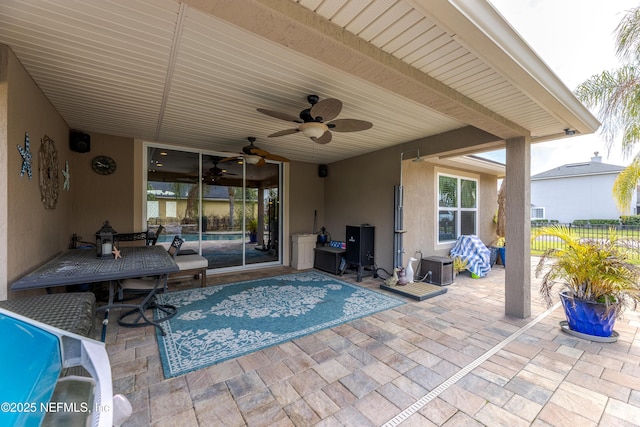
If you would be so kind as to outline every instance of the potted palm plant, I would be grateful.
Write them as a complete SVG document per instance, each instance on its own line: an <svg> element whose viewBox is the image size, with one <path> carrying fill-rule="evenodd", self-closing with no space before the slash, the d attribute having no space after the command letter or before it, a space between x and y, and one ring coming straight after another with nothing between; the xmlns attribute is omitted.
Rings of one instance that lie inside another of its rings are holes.
<svg viewBox="0 0 640 427"><path fill-rule="evenodd" d="M497 249L502 265L506 268L506 241L505 237L498 237L495 243L495 246Z"/></svg>
<svg viewBox="0 0 640 427"><path fill-rule="evenodd" d="M257 219L253 218L252 218L248 221L247 226L247 230L249 231L250 243L256 243L257 241L257 234L258 224Z"/></svg>
<svg viewBox="0 0 640 427"><path fill-rule="evenodd" d="M543 274L539 291L549 307L553 304L553 289L559 284L562 288L559 294L568 323L562 325L565 330L596 337L612 337L615 320L622 316L625 308L631 307L635 308L640 300L640 267L628 261L632 251L639 252L638 247L631 245L617 235L615 229L610 229L607 238L595 239L583 238L566 226L554 225L539 229L532 236L532 240L542 236L550 241L558 239L564 241L564 248L549 248L543 253L536 267L536 278Z"/></svg>

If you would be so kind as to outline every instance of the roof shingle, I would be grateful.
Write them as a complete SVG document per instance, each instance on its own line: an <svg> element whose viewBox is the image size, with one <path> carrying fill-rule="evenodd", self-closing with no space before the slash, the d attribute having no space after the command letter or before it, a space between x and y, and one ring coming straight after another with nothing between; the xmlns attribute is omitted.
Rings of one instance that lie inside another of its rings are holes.
<svg viewBox="0 0 640 427"><path fill-rule="evenodd" d="M535 175L531 177L531 180L549 179L580 176L610 174L617 174L626 168L622 166L608 164L593 160L589 162L566 164L544 172Z"/></svg>

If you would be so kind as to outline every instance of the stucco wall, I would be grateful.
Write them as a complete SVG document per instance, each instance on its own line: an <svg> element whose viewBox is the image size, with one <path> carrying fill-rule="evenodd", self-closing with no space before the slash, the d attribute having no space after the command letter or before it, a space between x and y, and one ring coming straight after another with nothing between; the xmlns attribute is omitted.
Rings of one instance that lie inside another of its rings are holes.
<svg viewBox="0 0 640 427"><path fill-rule="evenodd" d="M103 220L108 218L117 230L125 232L137 230L139 207L141 196L135 183L139 178L134 179L134 170L141 171L141 162L136 162L133 139L91 134L91 152L82 154L69 150L69 127L32 79L8 47L0 45L0 122L3 127L0 133L3 140L0 162L6 157L6 168L1 168L7 196L0 207L0 232L2 255L0 259L0 300L44 291L14 293L8 290L8 284L68 248L72 233L80 234L88 241L92 241ZM40 141L46 135L55 142L58 162L58 198L55 209L45 209L41 199L38 174ZM109 155L118 162L118 170L111 176L98 175L91 170L90 161L97 154ZM21 177L22 158L16 146L24 146L25 132L29 132L32 157L33 178ZM63 176L61 172L68 160L71 175L69 191L63 190Z"/></svg>
<svg viewBox="0 0 640 427"><path fill-rule="evenodd" d="M1 214L5 218L0 218L6 227L6 245L1 249L6 256L6 275L0 279L0 299L5 299L8 294L8 283L52 257L65 248L69 241L72 217L72 194L62 190L62 175L59 170L59 189L56 209L45 209L41 199L38 170L39 163L38 156L42 138L46 135L55 142L59 169L63 168L66 160L70 160L70 152L68 144L69 128L8 47L0 45L0 66L4 69L0 74L4 76L6 120L2 120L2 125L6 124L6 129L7 167L2 169L6 176L7 195L6 211ZM16 146L25 147L25 132L29 133L33 176L30 181L27 175L21 177L22 157Z"/></svg>
<svg viewBox="0 0 640 427"><path fill-rule="evenodd" d="M369 224L375 227L374 260L378 266L390 271L393 262L394 214L394 186L399 185L400 157L400 150L396 148L375 152L338 162L329 165L329 175L326 179L325 196L325 225L334 240L345 240L346 226L351 225Z"/></svg>
<svg viewBox="0 0 640 427"><path fill-rule="evenodd" d="M139 197L138 188L133 185L135 172L140 173L141 165L134 162L134 145L132 139L98 134L90 134L91 140L91 150L87 153L72 153L70 163L72 167L72 174L71 192L73 196L73 216L74 220L72 232L82 236L85 241L95 242L95 233L102 225L103 221L108 220L116 231L124 233L143 231L138 224L140 219L134 217L134 206ZM117 170L112 175L101 175L94 172L91 168L91 160L98 155L106 155L113 158L117 164Z"/></svg>
<svg viewBox="0 0 640 427"><path fill-rule="evenodd" d="M477 234L486 245L490 245L495 238L495 226L493 218L497 204L497 180L496 176L471 172L460 168L443 167L431 162L416 163L406 159L403 163L404 209L404 219L403 228L407 231L403 237L405 254L403 260L403 266L407 263L408 257L412 256L416 258L435 255L442 256L447 256L454 243L437 244L437 173L445 173L461 177L466 177L478 180L478 211Z"/></svg>
<svg viewBox="0 0 640 427"><path fill-rule="evenodd" d="M0 45L0 300L5 300L7 297L7 284L8 268L7 264L8 250L8 200L9 187L8 178L8 131L7 127L8 101L8 47Z"/></svg>
<svg viewBox="0 0 640 427"><path fill-rule="evenodd" d="M326 178L319 177L318 172L318 165L304 162L291 162L289 170L289 193L288 191L290 209L289 214L289 229L291 234L310 233L317 231L324 225L325 214L324 203L324 191ZM316 230L313 230L314 226L314 215L316 219Z"/></svg>
<svg viewBox="0 0 640 427"><path fill-rule="evenodd" d="M413 154L403 158L414 158L418 148L421 153L445 152L451 143L456 147L460 140L474 141L491 140L489 136L470 127L438 135L334 163L329 166L329 175L326 179L325 194L325 225L335 240L345 240L346 225L356 225L367 223L375 227L375 263L389 272L393 269L394 209L394 186L400 185L400 153ZM422 251L423 255L447 255L451 245L435 247L435 232L435 164L437 160L424 163L403 162L415 166L407 172L403 165L403 184L405 188L405 195L409 193L409 207L405 197L404 220L405 237L403 266L416 251ZM484 174L476 174L479 178L479 212L478 235L488 245L495 239L495 225L492 221L497 205L497 177Z"/></svg>

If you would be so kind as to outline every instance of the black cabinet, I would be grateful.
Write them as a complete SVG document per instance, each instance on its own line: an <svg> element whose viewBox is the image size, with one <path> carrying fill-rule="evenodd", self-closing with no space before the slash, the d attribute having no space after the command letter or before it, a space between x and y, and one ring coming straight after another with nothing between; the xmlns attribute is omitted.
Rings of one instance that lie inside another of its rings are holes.
<svg viewBox="0 0 640 427"><path fill-rule="evenodd" d="M366 224L358 226L346 226L346 266L356 266L357 272L357 282L361 282L363 273L365 267L375 267L374 256L374 247L375 227ZM375 270L373 270L374 277L377 277Z"/></svg>
<svg viewBox="0 0 640 427"><path fill-rule="evenodd" d="M346 259L347 263L365 266L374 266L374 239L375 229L373 226L365 225L359 226L346 226Z"/></svg>

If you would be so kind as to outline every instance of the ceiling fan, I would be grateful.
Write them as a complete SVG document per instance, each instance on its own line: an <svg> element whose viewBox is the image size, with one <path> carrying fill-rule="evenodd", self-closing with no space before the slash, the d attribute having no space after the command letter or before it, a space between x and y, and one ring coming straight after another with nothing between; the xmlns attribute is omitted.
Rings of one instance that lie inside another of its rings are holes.
<svg viewBox="0 0 640 427"><path fill-rule="evenodd" d="M203 183L211 185L213 184L223 176L236 175L235 173L231 173L224 169L218 167L218 163L224 160L216 160L216 158L212 157L212 162L213 160L214 167L210 168L207 173L202 176Z"/></svg>
<svg viewBox="0 0 640 427"><path fill-rule="evenodd" d="M259 108L256 110L266 115L283 120L301 124L298 127L281 131L268 135L268 137L277 137L301 132L312 140L317 143L324 144L329 143L332 139L332 135L331 131L340 132L349 132L362 131L373 127L372 123L366 121L354 119L340 119L334 120L340 113L342 109L342 103L339 99L329 98L320 101L318 95L308 95L307 100L311 105L311 107L301 111L298 117L285 113Z"/></svg>
<svg viewBox="0 0 640 427"><path fill-rule="evenodd" d="M231 161L229 160L241 159L252 165L262 166L267 162L264 160L270 160L282 162L289 162L289 159L281 156L272 154L265 150L254 145L256 138L254 137L247 137L251 145L244 146L242 150L242 154L222 159L220 162Z"/></svg>

